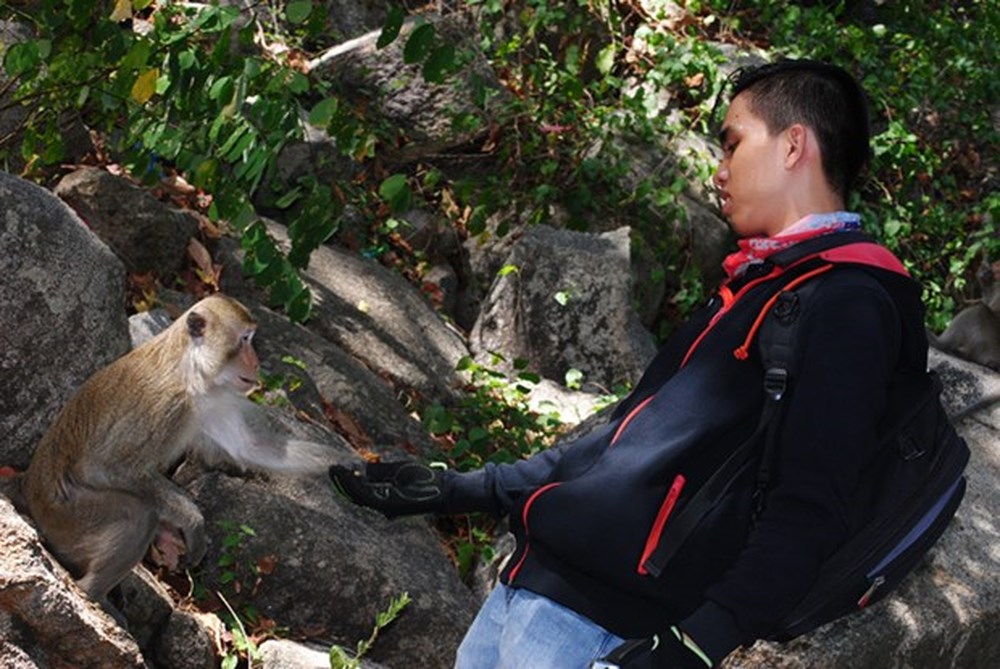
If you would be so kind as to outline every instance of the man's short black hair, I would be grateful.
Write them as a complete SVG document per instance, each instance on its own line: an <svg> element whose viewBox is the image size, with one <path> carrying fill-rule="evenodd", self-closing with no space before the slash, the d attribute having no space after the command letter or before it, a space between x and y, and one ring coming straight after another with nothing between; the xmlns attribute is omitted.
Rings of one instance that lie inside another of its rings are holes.
<svg viewBox="0 0 1000 669"><path fill-rule="evenodd" d="M832 188L845 200L859 174L870 158L870 122L867 98L862 88L846 70L836 66L815 61L786 59L756 67L740 69L735 73L731 99L746 92L749 109L763 120L771 134L776 134L796 123L801 123L811 128L817 136L820 147L824 172Z"/></svg>

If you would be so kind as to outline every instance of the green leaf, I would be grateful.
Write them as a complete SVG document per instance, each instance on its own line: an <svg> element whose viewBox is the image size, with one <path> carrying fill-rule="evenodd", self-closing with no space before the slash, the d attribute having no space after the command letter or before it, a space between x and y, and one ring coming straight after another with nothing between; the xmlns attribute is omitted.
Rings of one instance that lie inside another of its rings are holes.
<svg viewBox="0 0 1000 669"><path fill-rule="evenodd" d="M193 48L181 52L177 57L178 64L181 70L187 70L196 65L197 63L197 55Z"/></svg>
<svg viewBox="0 0 1000 669"><path fill-rule="evenodd" d="M435 34L434 24L426 23L416 28L409 36L403 50L404 63L411 64L421 61L428 55L433 46Z"/></svg>
<svg viewBox="0 0 1000 669"><path fill-rule="evenodd" d="M603 75L608 75L613 67L615 54L617 49L615 43L610 43L601 49L597 54L595 64L599 72Z"/></svg>
<svg viewBox="0 0 1000 669"><path fill-rule="evenodd" d="M132 47L121 62L121 68L127 70L139 70L145 66L152 52L152 44L145 40L135 41Z"/></svg>
<svg viewBox="0 0 1000 669"><path fill-rule="evenodd" d="M293 0L286 5L286 15L289 21L294 24L298 24L302 23L308 18L312 11L312 4L311 0Z"/></svg>
<svg viewBox="0 0 1000 669"><path fill-rule="evenodd" d="M488 210L486 206L482 205L477 205L473 210L467 225L469 233L474 236L482 234L485 231L488 217Z"/></svg>
<svg viewBox="0 0 1000 669"><path fill-rule="evenodd" d="M7 50L4 59L4 66L5 70L9 76L15 77L28 72L37 68L42 61L42 58L37 40L30 40L11 45Z"/></svg>
<svg viewBox="0 0 1000 669"><path fill-rule="evenodd" d="M300 72L294 71L289 74L286 84L289 91L297 95L303 94L309 91L310 84L308 78Z"/></svg>
<svg viewBox="0 0 1000 669"><path fill-rule="evenodd" d="M336 97L328 97L312 107L309 114L309 123L314 126L319 127L325 127L329 125L338 109L339 101Z"/></svg>
<svg viewBox="0 0 1000 669"><path fill-rule="evenodd" d="M210 98L217 101L228 102L232 97L235 89L232 76L223 76L216 80L210 88L209 93Z"/></svg>
<svg viewBox="0 0 1000 669"><path fill-rule="evenodd" d="M285 209L299 199L302 193L302 187L300 186L294 188L283 195L273 205L279 209Z"/></svg>
<svg viewBox="0 0 1000 669"><path fill-rule="evenodd" d="M402 26L405 16L405 12L402 7L398 5L394 5L390 9L385 23L376 43L376 48L381 49L392 43L398 36Z"/></svg>
<svg viewBox="0 0 1000 669"><path fill-rule="evenodd" d="M307 321L311 314L311 293L307 287L303 287L293 298L286 303L285 307L289 318L295 322L301 323Z"/></svg>
<svg viewBox="0 0 1000 669"><path fill-rule="evenodd" d="M439 170L431 169L426 174L423 179L423 186L428 189L434 189L442 179L442 174Z"/></svg>
<svg viewBox="0 0 1000 669"><path fill-rule="evenodd" d="M356 669L360 664L348 655L345 649L338 645L334 645L330 648L329 657L330 665L331 669Z"/></svg>
<svg viewBox="0 0 1000 669"><path fill-rule="evenodd" d="M394 174L383 181L379 188L379 194L389 205L391 210L395 212L406 211L412 207L412 192L407 182L407 176L404 174Z"/></svg>
<svg viewBox="0 0 1000 669"><path fill-rule="evenodd" d="M192 184L204 188L210 187L214 182L218 173L218 160L209 158L211 159L205 159L198 163L192 174Z"/></svg>
<svg viewBox="0 0 1000 669"><path fill-rule="evenodd" d="M506 276L510 274L515 273L519 271L519 267L515 265L511 264L507 264L502 267L498 272L498 276L501 277Z"/></svg>
<svg viewBox="0 0 1000 669"><path fill-rule="evenodd" d="M443 83L447 74L451 72L456 68L455 49L453 45L448 44L438 47L432 51L423 66L422 71L425 80L432 83Z"/></svg>

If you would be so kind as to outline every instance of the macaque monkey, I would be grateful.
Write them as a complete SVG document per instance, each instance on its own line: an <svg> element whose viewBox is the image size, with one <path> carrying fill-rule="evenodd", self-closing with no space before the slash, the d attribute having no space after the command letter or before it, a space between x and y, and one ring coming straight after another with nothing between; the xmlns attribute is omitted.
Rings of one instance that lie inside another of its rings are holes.
<svg viewBox="0 0 1000 669"><path fill-rule="evenodd" d="M956 315L943 333L939 337L928 332L929 344L940 350L988 367L996 371L1000 371L1000 280L1000 261L991 264L985 263L978 274L983 296L980 301L965 308Z"/></svg>
<svg viewBox="0 0 1000 669"><path fill-rule="evenodd" d="M53 553L74 577L85 592L114 614L105 597L141 559L152 545L174 565L182 555L187 564L197 564L206 553L204 519L193 501L166 474L190 451L210 461L224 458L239 466L301 474L324 473L331 462L330 449L314 443L278 438L258 429L250 422L257 407L244 396L257 384L259 361L252 344L256 325L246 307L231 299L215 294L197 303L161 334L92 375L72 397L40 441L21 483L27 510Z"/></svg>

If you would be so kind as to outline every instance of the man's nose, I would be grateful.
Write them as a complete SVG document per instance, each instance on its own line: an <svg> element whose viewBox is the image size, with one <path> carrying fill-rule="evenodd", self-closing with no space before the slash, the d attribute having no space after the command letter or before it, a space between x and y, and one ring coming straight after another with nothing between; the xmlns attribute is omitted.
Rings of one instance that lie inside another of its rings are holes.
<svg viewBox="0 0 1000 669"><path fill-rule="evenodd" d="M712 177L713 184L718 188L722 188L728 180L729 174L727 165L720 163Z"/></svg>

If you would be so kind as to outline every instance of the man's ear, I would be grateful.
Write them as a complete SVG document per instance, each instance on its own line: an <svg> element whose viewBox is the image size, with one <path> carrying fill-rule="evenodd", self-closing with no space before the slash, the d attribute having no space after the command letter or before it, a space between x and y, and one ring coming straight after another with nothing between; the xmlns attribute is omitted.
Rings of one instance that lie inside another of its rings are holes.
<svg viewBox="0 0 1000 669"><path fill-rule="evenodd" d="M790 169L800 162L807 153L807 145L809 141L809 131L803 124L797 123L788 127L784 132L786 143L785 167Z"/></svg>

